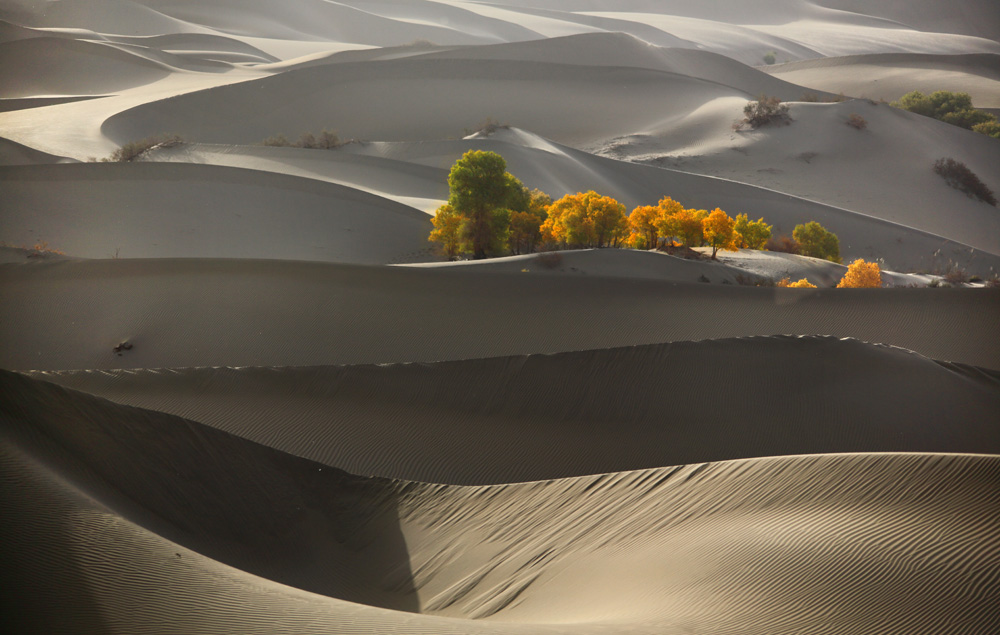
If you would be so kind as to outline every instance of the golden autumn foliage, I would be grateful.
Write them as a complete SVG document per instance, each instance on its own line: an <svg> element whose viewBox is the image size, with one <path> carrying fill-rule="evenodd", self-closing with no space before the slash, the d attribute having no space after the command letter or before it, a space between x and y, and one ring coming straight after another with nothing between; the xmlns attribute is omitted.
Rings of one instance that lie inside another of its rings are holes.
<svg viewBox="0 0 1000 635"><path fill-rule="evenodd" d="M431 221L434 227L429 236L428 241L440 243L442 250L449 260L454 260L460 251L462 239L462 226L465 219L454 210L451 205L446 204L439 207Z"/></svg>
<svg viewBox="0 0 1000 635"><path fill-rule="evenodd" d="M629 228L624 206L613 198L602 196L592 190L584 193L569 194L554 202L548 208L548 216L541 226L541 234L543 242L560 243L565 246L580 247L592 247L617 246L626 238Z"/></svg>
<svg viewBox="0 0 1000 635"><path fill-rule="evenodd" d="M735 220L719 208L715 208L703 222L703 232L705 241L713 248L712 259L716 259L718 250L738 251L738 236L735 231Z"/></svg>
<svg viewBox="0 0 1000 635"><path fill-rule="evenodd" d="M787 288L817 288L817 286L811 283L805 277L795 282L790 282L790 278L786 277L778 282L775 286Z"/></svg>
<svg viewBox="0 0 1000 635"><path fill-rule="evenodd" d="M880 288L882 285L880 268L877 262L868 263L862 259L857 259L847 267L848 269L841 281L838 283L837 288Z"/></svg>
<svg viewBox="0 0 1000 635"><path fill-rule="evenodd" d="M655 248L658 243L659 232L656 226L656 222L660 216L660 209L656 206L639 206L634 209L628 218L629 227L631 231L629 238L629 243L632 247L640 249L648 249Z"/></svg>

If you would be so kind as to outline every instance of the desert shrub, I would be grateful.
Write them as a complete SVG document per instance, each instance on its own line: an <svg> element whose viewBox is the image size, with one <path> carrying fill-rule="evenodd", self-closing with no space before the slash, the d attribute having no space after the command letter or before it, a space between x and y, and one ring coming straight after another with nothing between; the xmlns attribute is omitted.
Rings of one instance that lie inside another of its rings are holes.
<svg viewBox="0 0 1000 635"><path fill-rule="evenodd" d="M333 149L338 147L342 144L336 132L324 129L317 138L316 143L316 147L322 149Z"/></svg>
<svg viewBox="0 0 1000 635"><path fill-rule="evenodd" d="M866 129L867 125L867 121L863 117L856 113L850 114L846 123L850 126L856 129L861 130Z"/></svg>
<svg viewBox="0 0 1000 635"><path fill-rule="evenodd" d="M803 278L795 282L790 282L790 278L786 277L780 280L775 286L786 288L817 288L817 286L809 282L807 278Z"/></svg>
<svg viewBox="0 0 1000 635"><path fill-rule="evenodd" d="M140 159L149 151L153 149L173 147L182 143L182 139L176 135L156 135L137 141L127 143L121 146L112 153L109 157L102 159L102 162L132 162Z"/></svg>
<svg viewBox="0 0 1000 635"><path fill-rule="evenodd" d="M770 51L763 56L763 61L768 65L773 65L776 61L776 55L777 55L776 51Z"/></svg>
<svg viewBox="0 0 1000 635"><path fill-rule="evenodd" d="M800 247L800 254L807 256L824 259L834 262L840 262L839 247L839 240L837 236L823 227L818 222L812 221L805 224L797 225L793 231L793 237Z"/></svg>
<svg viewBox="0 0 1000 635"><path fill-rule="evenodd" d="M758 100L748 102L744 108L744 119L740 123L749 126L754 129L774 122L788 123L790 119L788 112L788 105L783 103L778 97L762 95Z"/></svg>
<svg viewBox="0 0 1000 635"><path fill-rule="evenodd" d="M948 91L938 91L926 96L919 91L914 91L903 96L897 101L892 103L893 106L918 114L930 117L964 128L972 130L975 126L983 123L996 122L996 117L989 113L973 108L970 95L966 93L955 93Z"/></svg>
<svg viewBox="0 0 1000 635"><path fill-rule="evenodd" d="M837 288L878 288L882 286L880 268L877 262L868 263L862 259L858 259L849 265L847 271L841 281L838 283Z"/></svg>
<svg viewBox="0 0 1000 635"><path fill-rule="evenodd" d="M805 102L809 102L811 103L819 101L819 97L816 93L810 92L806 92L800 97L800 101Z"/></svg>
<svg viewBox="0 0 1000 635"><path fill-rule="evenodd" d="M276 147L291 147L294 145L283 135L277 135L263 139L260 145Z"/></svg>
<svg viewBox="0 0 1000 635"><path fill-rule="evenodd" d="M1000 275L994 274L994 276L989 279L985 282L985 288L1000 288Z"/></svg>
<svg viewBox="0 0 1000 635"><path fill-rule="evenodd" d="M500 130L505 130L511 128L508 124L493 120L490 116L485 119L472 128L466 128L464 131L465 136L476 134L491 135Z"/></svg>
<svg viewBox="0 0 1000 635"><path fill-rule="evenodd" d="M561 265L564 257L559 252L553 251L541 253L535 257L535 262L539 265L547 269L554 269Z"/></svg>
<svg viewBox="0 0 1000 635"><path fill-rule="evenodd" d="M962 284L971 281L966 270L956 266L947 272L943 277L946 282L953 285Z"/></svg>
<svg viewBox="0 0 1000 635"><path fill-rule="evenodd" d="M799 243L786 235L776 237L772 237L765 243L764 248L769 251L788 253L797 255L801 254L801 249Z"/></svg>
<svg viewBox="0 0 1000 635"><path fill-rule="evenodd" d="M944 178L948 185L965 193L970 197L978 199L996 207L997 201L992 191L963 163L950 158L941 158L934 163L934 172Z"/></svg>
<svg viewBox="0 0 1000 635"><path fill-rule="evenodd" d="M996 121L990 121L977 124L972 127L972 130L976 132L996 139L1000 139L1000 122Z"/></svg>

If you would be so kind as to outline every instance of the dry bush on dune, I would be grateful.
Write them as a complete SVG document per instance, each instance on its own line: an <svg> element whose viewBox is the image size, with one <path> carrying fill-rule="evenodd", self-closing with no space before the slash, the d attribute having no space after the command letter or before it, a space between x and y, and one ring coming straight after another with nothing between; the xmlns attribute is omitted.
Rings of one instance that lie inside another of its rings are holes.
<svg viewBox="0 0 1000 635"><path fill-rule="evenodd" d="M753 129L775 122L788 124L791 120L788 114L788 105L783 103L778 97L762 95L758 100L748 102L744 108L744 119L733 126L739 130L744 126L748 126Z"/></svg>
<svg viewBox="0 0 1000 635"><path fill-rule="evenodd" d="M850 126L858 130L863 130L867 128L867 121L863 117L856 113L850 114L846 123Z"/></svg>
<svg viewBox="0 0 1000 635"><path fill-rule="evenodd" d="M966 270L956 266L946 273L943 277L944 280L950 284L954 285L963 284L971 280Z"/></svg>
<svg viewBox="0 0 1000 635"><path fill-rule="evenodd" d="M290 141L283 135L278 135L266 138L259 145L275 147L293 147L311 149L334 149L343 144L336 133L328 130L324 129L318 137L309 132L302 133L298 141L294 143Z"/></svg>
<svg viewBox="0 0 1000 635"><path fill-rule="evenodd" d="M801 249L799 243L786 235L772 237L764 244L764 249L768 251L787 253L797 255L801 255Z"/></svg>
<svg viewBox="0 0 1000 635"><path fill-rule="evenodd" d="M546 269L554 269L560 266L563 261L563 256L558 252L553 251L551 252L544 252L535 257L535 262L539 265Z"/></svg>
<svg viewBox="0 0 1000 635"><path fill-rule="evenodd" d="M505 130L510 128L509 124L504 123L494 120L490 117L488 117L472 128L464 128L464 136L469 136L475 134L491 135L500 130Z"/></svg>
<svg viewBox="0 0 1000 635"><path fill-rule="evenodd" d="M138 141L130 142L121 146L108 157L100 160L103 162L132 162L142 158L143 155L149 151L158 148L169 148L183 143L182 139L177 135L156 135Z"/></svg>
<svg viewBox="0 0 1000 635"><path fill-rule="evenodd" d="M815 93L811 92L807 92L800 97L800 101L810 103L814 103L819 101L819 96Z"/></svg>
<svg viewBox="0 0 1000 635"><path fill-rule="evenodd" d="M934 172L943 177L948 185L963 192L971 198L976 198L993 206L997 206L997 200L992 192L966 165L951 158L940 158L934 164Z"/></svg>

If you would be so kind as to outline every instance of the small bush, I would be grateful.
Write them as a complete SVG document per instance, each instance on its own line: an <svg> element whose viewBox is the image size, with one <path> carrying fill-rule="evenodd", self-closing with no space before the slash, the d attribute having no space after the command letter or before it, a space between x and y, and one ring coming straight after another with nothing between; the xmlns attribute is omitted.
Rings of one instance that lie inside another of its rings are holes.
<svg viewBox="0 0 1000 635"><path fill-rule="evenodd" d="M763 95L756 101L749 101L744 108L744 119L740 123L749 126L754 129L774 122L789 123L788 105L781 102L780 98Z"/></svg>
<svg viewBox="0 0 1000 635"><path fill-rule="evenodd" d="M996 207L997 201L992 191L963 163L950 158L941 158L934 163L934 172L944 178L948 185L963 192L971 198L976 198Z"/></svg>
<svg viewBox="0 0 1000 635"><path fill-rule="evenodd" d="M972 127L972 130L976 132L996 139L1000 139L1000 122L993 121L991 122L984 122L977 124Z"/></svg>
<svg viewBox="0 0 1000 635"><path fill-rule="evenodd" d="M946 273L943 278L946 282L953 285L962 284L970 281L967 271L961 268L956 266Z"/></svg>
<svg viewBox="0 0 1000 635"><path fill-rule="evenodd" d="M877 262L868 263L862 259L857 259L847 267L848 269L841 281L838 283L837 288L880 288L882 284L880 268Z"/></svg>
<svg viewBox="0 0 1000 635"><path fill-rule="evenodd" d="M132 162L141 159L148 151L158 148L166 148L173 147L182 143L182 139L176 135L158 135L125 144L120 147L116 150L108 157L101 160L103 162Z"/></svg>
<svg viewBox="0 0 1000 635"><path fill-rule="evenodd" d="M769 251L788 253L797 255L801 255L801 249L799 243L786 235L775 237L771 237L765 244L764 248Z"/></svg>
<svg viewBox="0 0 1000 635"><path fill-rule="evenodd" d="M550 252L545 252L538 254L535 258L536 263L546 269L554 269L561 265L564 257L558 252L552 251Z"/></svg>
<svg viewBox="0 0 1000 635"><path fill-rule="evenodd" d="M800 101L813 103L819 101L819 96L815 93L811 92L807 92L800 97Z"/></svg>
<svg viewBox="0 0 1000 635"><path fill-rule="evenodd" d="M786 288L817 288L817 286L809 282L807 278L803 278L795 282L790 282L790 278L785 277L778 282L776 286Z"/></svg>
<svg viewBox="0 0 1000 635"><path fill-rule="evenodd" d="M773 65L776 61L776 55L777 55L776 51L770 51L763 56L763 61L768 65Z"/></svg>
<svg viewBox="0 0 1000 635"><path fill-rule="evenodd" d="M502 123L491 118L489 116L471 129L467 128L464 131L465 136L469 136L474 134L491 135L500 130L505 130L510 128L509 124Z"/></svg>
<svg viewBox="0 0 1000 635"><path fill-rule="evenodd" d="M264 139L260 145L276 147L291 147L294 145L283 135L276 135Z"/></svg>
<svg viewBox="0 0 1000 635"><path fill-rule="evenodd" d="M856 113L850 114L846 123L850 126L858 130L863 130L867 128L867 121L863 117Z"/></svg>
<svg viewBox="0 0 1000 635"><path fill-rule="evenodd" d="M318 137L309 132L303 133L297 142L291 142L283 134L265 138L260 145L276 147L293 147L309 149L335 149L343 144L335 132L324 129Z"/></svg>

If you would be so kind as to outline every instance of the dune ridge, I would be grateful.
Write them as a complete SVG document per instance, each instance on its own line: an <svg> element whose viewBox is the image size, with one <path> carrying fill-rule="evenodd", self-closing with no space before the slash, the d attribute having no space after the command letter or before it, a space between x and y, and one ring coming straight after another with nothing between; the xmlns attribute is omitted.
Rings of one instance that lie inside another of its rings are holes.
<svg viewBox="0 0 1000 635"><path fill-rule="evenodd" d="M703 339L809 332L890 344L913 350L929 358L1000 369L1000 350L992 333L1000 292L987 288L970 294L961 289L778 289L607 278L454 271L403 267L371 267L300 262L181 259L40 262L0 266L0 278L7 300L0 308L0 367L19 370L52 370L156 367L325 365L450 360ZM118 357L111 349L126 340L135 347Z"/></svg>
<svg viewBox="0 0 1000 635"><path fill-rule="evenodd" d="M902 349L831 338L785 336L691 342L435 363L332 367L151 369L31 373L35 377L125 404L178 415L304 458L364 475L458 484L487 484L537 480L738 458L835 452L1000 452L1000 432L989 418L1000 409L1000 374L964 365L942 365ZM810 388L819 382L828 390L820 395Z"/></svg>

